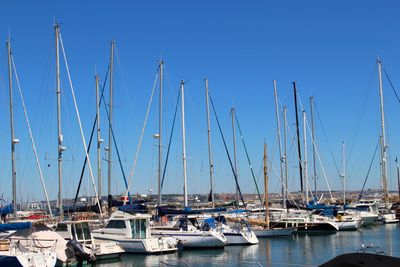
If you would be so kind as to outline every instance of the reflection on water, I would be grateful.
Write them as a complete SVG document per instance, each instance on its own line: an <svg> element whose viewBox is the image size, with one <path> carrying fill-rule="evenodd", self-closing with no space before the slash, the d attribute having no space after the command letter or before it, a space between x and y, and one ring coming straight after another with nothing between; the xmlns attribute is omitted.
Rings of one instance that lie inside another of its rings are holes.
<svg viewBox="0 0 400 267"><path fill-rule="evenodd" d="M340 254L354 252L363 244L378 246L388 255L400 257L400 225L380 225L375 227L365 228L358 231L338 232L334 234L324 235L295 235L291 237L260 239L259 245L245 246L229 246L224 249L190 250L185 250L177 253L161 255L123 255L122 260L98 263L97 266L121 267L134 266L242 266L317 266Z"/></svg>

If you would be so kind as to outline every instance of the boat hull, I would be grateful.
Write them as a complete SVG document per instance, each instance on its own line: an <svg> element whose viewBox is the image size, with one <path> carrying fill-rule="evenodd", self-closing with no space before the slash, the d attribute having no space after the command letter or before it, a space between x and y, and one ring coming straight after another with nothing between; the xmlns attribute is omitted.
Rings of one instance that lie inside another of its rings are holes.
<svg viewBox="0 0 400 267"><path fill-rule="evenodd" d="M223 240L215 236L211 233L207 232L196 233L181 231L166 231L158 230L151 233L157 236L164 236L173 237L177 239L180 244L183 248L222 248L226 245L226 241Z"/></svg>
<svg viewBox="0 0 400 267"><path fill-rule="evenodd" d="M141 239L121 238L117 239L109 237L103 236L96 236L95 239L101 240L114 241L118 242L120 246L124 249L126 253L152 254L162 253L175 252L177 251L175 244L167 244L168 240L164 238L153 238Z"/></svg>

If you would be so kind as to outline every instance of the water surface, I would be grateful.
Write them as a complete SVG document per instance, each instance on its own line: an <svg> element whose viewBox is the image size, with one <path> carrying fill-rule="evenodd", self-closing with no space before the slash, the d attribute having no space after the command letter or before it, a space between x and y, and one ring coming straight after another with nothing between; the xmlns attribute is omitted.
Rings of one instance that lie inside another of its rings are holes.
<svg viewBox="0 0 400 267"><path fill-rule="evenodd" d="M400 257L400 224L392 224L390 225L380 225L369 228L364 228L357 231L338 232L331 234L307 235L294 235L290 237L280 238L268 238L259 239L259 244L250 246L228 246L223 249L191 250L185 250L174 254L156 255L123 255L121 260L101 263L96 264L96 266L106 267L149 266L244 266L317 266L327 261L340 254L355 252L361 247L361 244L378 246L382 250L388 255Z"/></svg>

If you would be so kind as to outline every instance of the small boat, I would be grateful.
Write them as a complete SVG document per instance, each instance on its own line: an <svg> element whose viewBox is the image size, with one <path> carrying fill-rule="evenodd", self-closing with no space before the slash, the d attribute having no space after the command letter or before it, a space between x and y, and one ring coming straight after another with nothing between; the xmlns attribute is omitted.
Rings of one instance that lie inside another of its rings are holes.
<svg viewBox="0 0 400 267"><path fill-rule="evenodd" d="M381 209L383 210L379 210L379 216L381 219L383 223L387 224L394 223L398 223L399 221L400 220L396 218L396 214L395 211L386 209Z"/></svg>
<svg viewBox="0 0 400 267"><path fill-rule="evenodd" d="M119 258L125 251L119 244L118 242L113 241L97 240L93 238L89 225L89 223L96 222L95 220L79 220L77 221L63 221L58 223L55 231L59 234L66 240L75 240L87 248L91 250L95 257L96 261L104 259Z"/></svg>
<svg viewBox="0 0 400 267"><path fill-rule="evenodd" d="M210 227L215 229L221 231L226 238L228 245L249 245L258 244L259 242L257 237L250 224L247 223L243 218L238 221L234 221L233 224L228 222L228 224L226 217L221 215L214 218L208 218L203 221L211 226Z"/></svg>
<svg viewBox="0 0 400 267"><path fill-rule="evenodd" d="M104 228L93 230L92 233L93 238L97 240L117 241L121 247L128 253L142 253L147 254L160 253L173 252L177 251L177 240L174 238L162 236L158 237L153 237L150 231L150 215L137 213L131 214L120 211L115 211L111 216Z"/></svg>

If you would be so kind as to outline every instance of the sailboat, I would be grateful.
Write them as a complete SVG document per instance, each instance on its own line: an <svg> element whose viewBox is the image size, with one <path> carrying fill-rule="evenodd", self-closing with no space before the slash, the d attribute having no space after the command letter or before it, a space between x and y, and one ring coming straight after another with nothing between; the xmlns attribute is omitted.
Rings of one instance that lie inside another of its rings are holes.
<svg viewBox="0 0 400 267"><path fill-rule="evenodd" d="M215 247L219 247L223 248L227 243L226 237L220 232L215 229L212 229L199 225L195 216L183 215L183 216L175 218L175 221L171 221L169 225L154 225L152 228L152 233L156 236L162 237L163 236L175 237L179 241L183 248ZM180 212L188 211L189 214L191 209L188 206L187 183L186 156L186 140L185 123L184 100L184 81L181 81L180 87L182 115L182 151L183 165L184 187L184 210Z"/></svg>
<svg viewBox="0 0 400 267"><path fill-rule="evenodd" d="M265 221L263 222L259 220L249 220L249 224L250 222L257 237L265 237L286 236L290 236L296 228L288 227L271 227L269 214L268 197L268 184L267 161L267 147L265 142L264 145L264 155L263 159L264 167L264 191L265 213Z"/></svg>

